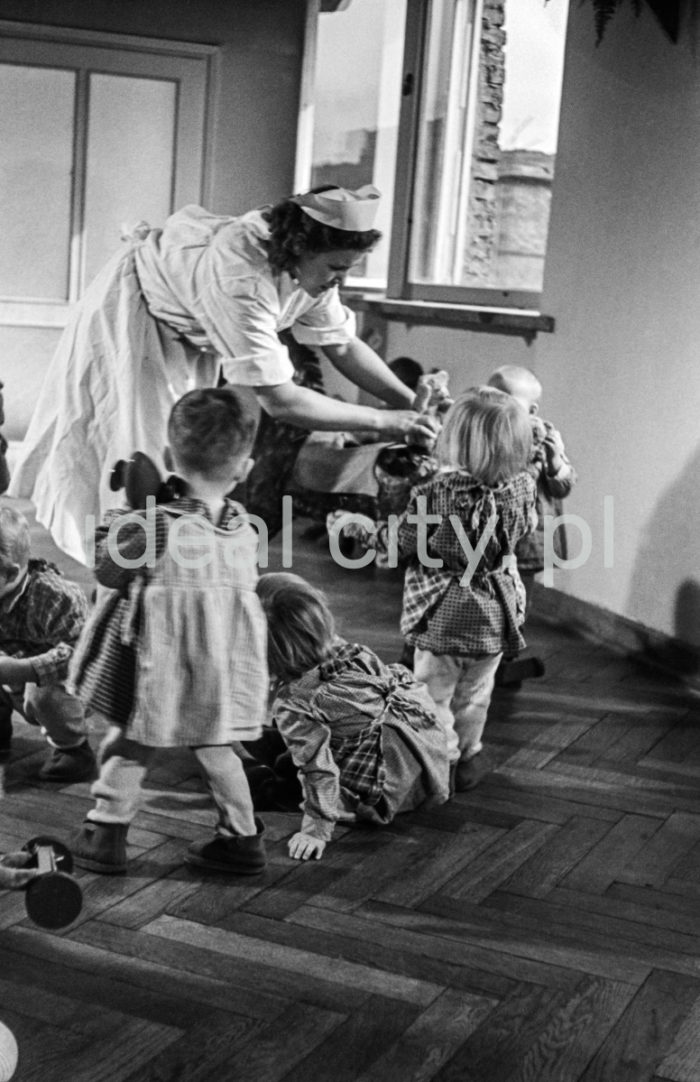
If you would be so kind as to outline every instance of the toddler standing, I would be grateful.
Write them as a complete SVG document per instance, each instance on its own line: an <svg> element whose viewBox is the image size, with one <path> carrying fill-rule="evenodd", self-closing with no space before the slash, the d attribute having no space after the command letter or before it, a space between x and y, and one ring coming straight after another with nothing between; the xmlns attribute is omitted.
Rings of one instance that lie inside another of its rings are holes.
<svg viewBox="0 0 700 1082"><path fill-rule="evenodd" d="M51 753L38 772L42 780L67 784L94 777L95 759L87 738L83 704L65 687L69 663L87 615L87 601L81 588L63 577L55 566L42 559L31 559L29 527L25 515L7 504L0 508L0 761L8 760L11 750L12 714L15 709L31 724L40 726L51 748Z"/></svg>
<svg viewBox="0 0 700 1082"><path fill-rule="evenodd" d="M240 505L225 495L248 474L255 424L240 398L228 388L191 391L176 403L169 418L167 460L183 483L183 496L143 512L112 511L97 535L96 572L99 583L110 588L99 600L74 665L74 683L97 708L103 708L113 723L102 746L100 773L91 790L97 801L71 845L77 865L108 874L126 871L126 839L149 762L158 748L189 745L199 762L219 813L214 839L192 844L185 859L189 864L224 873L257 874L266 867L261 822L255 818L247 781L232 741L259 737L267 703L266 628L257 593L257 537Z"/></svg>
<svg viewBox="0 0 700 1082"><path fill-rule="evenodd" d="M272 717L293 761L275 768L283 773L279 785L288 801L290 787L284 776L290 765L298 774L297 803L303 799L301 829L289 841L289 854L296 859L320 858L333 833L335 823L363 821L379 825L389 823L396 814L413 809L430 797L437 804L448 798L448 766L446 742L426 691L403 665L385 665L368 647L349 643L336 635L333 618L323 594L297 575L273 572L261 576L257 588L268 620L268 663L276 683Z"/></svg>
<svg viewBox="0 0 700 1082"><path fill-rule="evenodd" d="M532 371L524 367L507 365L496 370L487 383L512 396L529 414L533 433L533 444L529 467L537 486L537 507L538 520L536 529L520 541L516 548L518 566L525 588L528 604L530 599L535 575L545 569L544 529L546 516L558 518L562 513L562 500L569 495L577 479L576 471L567 457L561 435L551 423L538 416L543 387ZM519 659L504 658L498 674L498 682L509 687L518 687L524 678L544 675L544 663L538 657L527 657ZM567 545L564 524L559 524L553 534L552 547L555 555L562 560L567 559Z"/></svg>
<svg viewBox="0 0 700 1082"><path fill-rule="evenodd" d="M478 758L497 668L504 650L516 651L524 644L519 629L525 609L514 553L517 542L534 527L535 483L527 468L532 441L529 417L512 397L489 387L476 387L458 396L446 415L436 448L440 469L431 480L415 487L398 525L399 552L407 558L401 627L405 639L415 646L414 673L427 686L448 739L453 787L460 792L479 782L484 770Z"/></svg>

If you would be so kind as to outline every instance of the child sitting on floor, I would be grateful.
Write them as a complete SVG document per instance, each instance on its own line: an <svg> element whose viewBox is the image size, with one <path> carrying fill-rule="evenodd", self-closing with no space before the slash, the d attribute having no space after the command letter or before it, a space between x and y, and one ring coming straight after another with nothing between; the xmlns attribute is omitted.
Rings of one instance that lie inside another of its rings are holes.
<svg viewBox="0 0 700 1082"><path fill-rule="evenodd" d="M487 383L512 396L529 414L533 432L533 444L529 467L536 481L537 491L536 505L538 520L536 529L519 542L516 549L519 570L525 587L527 607L531 598L535 575L545 569L545 551L544 536L546 516L558 518L562 515L562 500L569 495L577 479L576 473L566 454L562 437L552 424L538 416L542 389L541 383L530 369L521 366L505 365L496 370ZM497 684L515 689L528 677L544 675L544 663L537 656L504 658L497 674ZM553 533L552 548L555 556L561 560L567 559L567 540L564 526L561 522Z"/></svg>
<svg viewBox="0 0 700 1082"><path fill-rule="evenodd" d="M16 709L30 724L40 726L52 750L39 772L41 780L67 784L94 777L95 759L87 738L83 704L65 686L70 660L87 616L88 604L82 589L62 576L58 568L44 560L30 558L30 535L27 519L12 506L0 506L0 761L6 761L11 753L12 715Z"/></svg>
<svg viewBox="0 0 700 1082"><path fill-rule="evenodd" d="M226 496L248 473L255 421L240 398L229 388L190 391L174 405L169 419L167 460L183 483L182 496L142 512L110 511L96 538L96 572L99 583L110 588L99 600L75 661L74 682L90 702L113 722L102 747L99 778L91 788L97 802L70 846L78 866L113 875L126 871L126 834L136 811L146 770L157 748L189 746L195 754L219 812L214 839L190 844L185 862L212 871L237 874L262 873L266 862L260 820L255 817L246 776L231 742L259 737L267 706L266 629L257 593L257 537L242 506Z"/></svg>
<svg viewBox="0 0 700 1082"><path fill-rule="evenodd" d="M289 841L289 854L296 859L320 858L332 836L335 823L362 821L387 825L397 813L412 810L429 798L440 804L448 798L448 766L445 740L426 692L402 665L386 665L367 647L346 642L335 634L334 620L323 594L298 576L286 572L261 575L257 588L268 620L268 664L275 683L272 716L298 774L297 802L303 799L301 828ZM280 778L280 786L289 800L288 785Z"/></svg>
<svg viewBox="0 0 700 1082"><path fill-rule="evenodd" d="M454 789L459 792L475 786L484 772L479 755L495 674L504 649L515 650L525 644L518 628L524 616L524 597L514 555L516 543L534 527L535 482L527 468L532 441L529 417L511 396L489 387L477 387L460 394L446 415L436 448L441 468L431 480L415 487L398 525L398 549L408 561L405 578L401 630L407 641L415 646L414 675L427 685L448 741Z"/></svg>

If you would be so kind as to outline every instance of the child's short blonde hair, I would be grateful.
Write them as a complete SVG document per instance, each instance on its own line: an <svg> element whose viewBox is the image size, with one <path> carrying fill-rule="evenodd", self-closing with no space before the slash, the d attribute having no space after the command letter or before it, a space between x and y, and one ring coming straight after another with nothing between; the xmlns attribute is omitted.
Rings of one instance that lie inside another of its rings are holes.
<svg viewBox="0 0 700 1082"><path fill-rule="evenodd" d="M491 487L510 479L526 468L531 453L532 441L531 421L523 407L509 394L489 386L478 386L460 394L448 411L437 444L437 454L442 465L463 467L477 480Z"/></svg>
<svg viewBox="0 0 700 1082"><path fill-rule="evenodd" d="M505 392L520 401L528 411L537 406L542 396L542 384L531 370L522 366L504 365L494 371L488 381L488 385Z"/></svg>
<svg viewBox="0 0 700 1082"><path fill-rule="evenodd" d="M15 565L21 569L27 565L30 554L30 537L28 521L22 513L9 506L1 506L0 511L0 570L5 570Z"/></svg>
<svg viewBox="0 0 700 1082"><path fill-rule="evenodd" d="M257 591L267 618L268 630L268 665L271 675L285 681L294 680L328 658L335 638L335 624L324 594L296 574L279 572L263 574L258 580Z"/></svg>

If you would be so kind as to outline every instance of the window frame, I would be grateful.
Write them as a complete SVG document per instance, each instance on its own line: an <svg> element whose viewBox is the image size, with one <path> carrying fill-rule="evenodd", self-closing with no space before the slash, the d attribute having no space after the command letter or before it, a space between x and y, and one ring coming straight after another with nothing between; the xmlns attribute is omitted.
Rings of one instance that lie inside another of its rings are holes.
<svg viewBox="0 0 700 1082"><path fill-rule="evenodd" d="M413 204L416 188L416 162L418 146L421 103L423 93L431 0L407 0L407 16L402 81L402 105L399 120L397 160L411 163L409 169L397 170L391 230L389 269L386 294L387 300L441 304L502 310L540 312L542 292L486 287L415 283L410 281ZM475 0L477 19L481 16L482 0ZM472 127L468 137L472 145L474 132Z"/></svg>
<svg viewBox="0 0 700 1082"><path fill-rule="evenodd" d="M219 48L209 45L30 24L0 20L0 62L22 67L71 70L75 72L76 84L73 137L73 175L70 206L71 219L67 230L68 266L65 299L0 297L0 326L63 327L83 288L85 250L81 236L85 205L88 110L88 87L91 74L167 79L176 83L175 144L173 150L173 181L170 199L171 212L183 202L200 202L206 198L211 182L212 104L216 86Z"/></svg>

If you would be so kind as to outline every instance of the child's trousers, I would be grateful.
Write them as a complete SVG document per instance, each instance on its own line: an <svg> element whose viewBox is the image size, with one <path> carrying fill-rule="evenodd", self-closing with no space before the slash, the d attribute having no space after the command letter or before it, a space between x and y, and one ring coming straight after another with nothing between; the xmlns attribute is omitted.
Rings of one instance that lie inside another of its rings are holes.
<svg viewBox="0 0 700 1082"><path fill-rule="evenodd" d="M0 712L10 713L14 709L32 725L39 726L50 744L58 748L71 748L81 744L86 739L87 733L83 703L60 683L43 685L28 682L20 692L4 686L0 686Z"/></svg>
<svg viewBox="0 0 700 1082"><path fill-rule="evenodd" d="M90 790L97 804L87 815L88 819L102 823L129 824L137 812L143 782L149 764L158 749L140 744L127 738L120 726L112 726L101 747L99 776ZM217 833L226 836L256 835L257 830L248 783L239 757L230 745L191 747L198 760L219 814Z"/></svg>
<svg viewBox="0 0 700 1082"><path fill-rule="evenodd" d="M417 679L426 684L435 706L435 713L446 734L450 762L469 759L482 750L482 736L492 695L496 672L503 653L473 657L461 656L435 655L426 650L415 648L414 673Z"/></svg>

